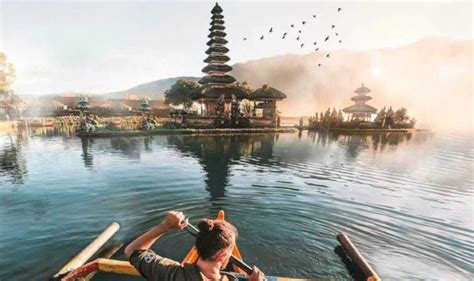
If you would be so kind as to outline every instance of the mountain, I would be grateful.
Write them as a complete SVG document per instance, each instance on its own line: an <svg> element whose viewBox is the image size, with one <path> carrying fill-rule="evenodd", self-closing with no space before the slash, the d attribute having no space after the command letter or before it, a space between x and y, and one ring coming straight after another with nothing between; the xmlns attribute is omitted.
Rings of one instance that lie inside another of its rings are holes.
<svg viewBox="0 0 474 281"><path fill-rule="evenodd" d="M372 100L367 103L379 109L386 105L396 108L407 107L409 115L416 117L422 127L473 128L473 110L472 106L473 96L472 84L473 78L473 40L455 40L438 38L422 40L402 47L360 51L344 50L330 52L330 57L326 59L326 51L303 55L285 55L249 61L234 65L232 74L240 81L246 81L254 88L266 83L285 92L288 97L278 106L284 115L291 116L311 115L331 107L342 108L353 104L350 98L355 95L353 91L363 83L371 89Z"/></svg>
<svg viewBox="0 0 474 281"><path fill-rule="evenodd" d="M422 40L402 47L369 50L341 50L329 52L322 50L318 52L304 55L283 55L253 60L233 65L232 75L239 81L246 81L255 89L265 83L286 93L288 98L278 104L279 109L286 116L312 115L316 112L325 111L328 107L343 108L354 103L349 99L355 95L353 91L363 83L371 90L372 99L367 103L379 109L384 106L407 107L409 115L416 117L419 127L473 128L473 90L472 85L473 71L473 40L457 40L438 38ZM166 90L179 79L187 79L198 81L199 77L175 77L142 84L123 91L108 93L109 97L114 98L137 97L148 96L152 98L161 98ZM325 57L330 52L330 57Z"/></svg>
<svg viewBox="0 0 474 281"><path fill-rule="evenodd" d="M188 77L182 76L184 77L179 77L163 79L157 80L136 86L129 89L123 91L113 92L107 94L109 98L125 98L131 94L141 97L147 96L153 99L158 99L162 97L165 91L169 89L176 81L181 79L197 81L201 78L197 77Z"/></svg>

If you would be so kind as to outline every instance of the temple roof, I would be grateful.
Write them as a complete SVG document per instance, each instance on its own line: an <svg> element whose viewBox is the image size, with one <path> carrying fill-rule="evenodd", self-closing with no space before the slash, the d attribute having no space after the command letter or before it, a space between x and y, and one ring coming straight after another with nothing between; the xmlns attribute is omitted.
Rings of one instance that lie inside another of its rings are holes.
<svg viewBox="0 0 474 281"><path fill-rule="evenodd" d="M224 16L219 14L215 14L212 16L211 17L212 20L219 19L223 19L224 17Z"/></svg>
<svg viewBox="0 0 474 281"><path fill-rule="evenodd" d="M203 61L206 63L208 63L212 61L225 63L226 62L227 62L231 59L228 56L224 55L210 55Z"/></svg>
<svg viewBox="0 0 474 281"><path fill-rule="evenodd" d="M288 96L279 90L274 88L267 85L263 85L261 88L257 89L249 95L249 99L252 100L263 100L267 99L276 100L281 100L286 98Z"/></svg>
<svg viewBox="0 0 474 281"><path fill-rule="evenodd" d="M203 77L198 81L199 84L203 84L203 85L211 83L215 83L228 84L232 83L236 81L236 79L230 75L215 75L209 76L211 75L207 75Z"/></svg>
<svg viewBox="0 0 474 281"><path fill-rule="evenodd" d="M241 89L240 89L236 87L228 86L230 87L218 87L220 88L209 86L204 86L202 92L202 97L200 98L208 98L215 99L219 98L223 93L226 99L231 99L233 94L234 95L239 99L244 99L248 97L247 93Z"/></svg>
<svg viewBox="0 0 474 281"><path fill-rule="evenodd" d="M223 12L222 8L221 8L217 2L216 3L214 7L211 11L212 14L218 14Z"/></svg>
<svg viewBox="0 0 474 281"><path fill-rule="evenodd" d="M343 112L348 113L376 113L377 109L369 105L363 104L356 104L351 106L350 106L343 109Z"/></svg>
<svg viewBox="0 0 474 281"><path fill-rule="evenodd" d="M357 88L354 92L358 94L363 94L371 92L369 88L367 88L362 82L361 87Z"/></svg>
<svg viewBox="0 0 474 281"><path fill-rule="evenodd" d="M218 38L220 37L213 39L212 39L207 42L207 45L210 46L213 44L225 44L229 42L226 39L222 38Z"/></svg>
<svg viewBox="0 0 474 281"><path fill-rule="evenodd" d="M209 31L212 31L210 32L218 30L222 31L226 29L225 28L223 25L212 25L210 29L209 27Z"/></svg>
<svg viewBox="0 0 474 281"><path fill-rule="evenodd" d="M224 20L220 19L214 19L216 20L211 20L210 25L224 25L225 21L224 23Z"/></svg>
<svg viewBox="0 0 474 281"><path fill-rule="evenodd" d="M359 95L352 97L351 100L354 101L368 101L372 99L372 97L364 95Z"/></svg>
<svg viewBox="0 0 474 281"><path fill-rule="evenodd" d="M212 31L208 36L209 38L218 37L225 37L226 35L226 33L222 31L216 30L217 31Z"/></svg>
<svg viewBox="0 0 474 281"><path fill-rule="evenodd" d="M211 71L224 72L228 72L232 70L232 67L225 64L220 64L222 65L208 65L202 69L202 72L207 73Z"/></svg>
<svg viewBox="0 0 474 281"><path fill-rule="evenodd" d="M219 53L224 54L230 51L229 50L229 49L223 46L212 46L208 48L205 53L208 54L212 53L210 52L215 52Z"/></svg>

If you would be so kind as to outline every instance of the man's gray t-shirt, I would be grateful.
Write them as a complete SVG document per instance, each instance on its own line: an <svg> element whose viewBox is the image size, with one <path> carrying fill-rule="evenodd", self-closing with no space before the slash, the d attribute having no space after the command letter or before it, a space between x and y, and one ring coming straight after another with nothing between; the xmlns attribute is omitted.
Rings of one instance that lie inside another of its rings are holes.
<svg viewBox="0 0 474 281"><path fill-rule="evenodd" d="M159 256L151 250L147 250L143 251L137 251L132 254L130 258L130 262L137 270L141 275L151 281L209 281L200 271L199 267L195 264L187 264L183 265L176 261ZM226 275L222 275L221 281L230 281Z"/></svg>

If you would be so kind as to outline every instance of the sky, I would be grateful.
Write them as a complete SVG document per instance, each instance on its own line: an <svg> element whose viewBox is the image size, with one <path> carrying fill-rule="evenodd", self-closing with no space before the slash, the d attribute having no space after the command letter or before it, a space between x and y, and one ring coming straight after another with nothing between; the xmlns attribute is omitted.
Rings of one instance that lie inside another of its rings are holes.
<svg viewBox="0 0 474 281"><path fill-rule="evenodd" d="M180 76L202 76L210 18L214 1L11 1L0 0L0 52L4 52L16 68L17 76L14 88L18 94L32 95L57 93L70 91L96 93L124 90L137 85L159 79ZM314 52L313 42L317 40L320 50L361 50L400 47L425 38L439 37L457 39L472 39L472 3L456 1L397 2L375 1L352 2L242 1L219 1L223 11L231 60L229 64L240 63L255 59L291 53L304 54ZM327 42L321 42L330 33L333 23L342 43L332 38ZM296 41L297 29L302 31L300 41ZM283 32L290 32L285 40L280 39ZM296 29L289 28L290 24L296 24ZM308 23L304 26L300 23L304 20ZM275 32L268 33L271 26ZM265 36L265 40L259 40L261 35ZM300 48L301 42L305 42L305 46ZM343 10L337 13L339 6Z"/></svg>

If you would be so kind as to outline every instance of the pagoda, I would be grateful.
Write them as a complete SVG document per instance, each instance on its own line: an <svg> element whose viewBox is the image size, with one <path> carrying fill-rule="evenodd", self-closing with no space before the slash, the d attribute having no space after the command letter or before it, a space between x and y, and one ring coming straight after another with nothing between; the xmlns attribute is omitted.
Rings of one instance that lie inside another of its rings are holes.
<svg viewBox="0 0 474 281"><path fill-rule="evenodd" d="M350 99L356 103L351 106L344 108L342 112L350 114L350 120L357 120L370 121L373 113L374 115L377 111L377 109L365 103L373 98L367 95L367 94L371 92L369 88L368 88L362 83L361 87L357 88L354 92L358 94Z"/></svg>
<svg viewBox="0 0 474 281"><path fill-rule="evenodd" d="M215 108L223 105L218 105L218 100L223 98L226 104L232 101L233 96L239 100L245 98L247 94L232 85L237 80L227 73L231 71L232 67L226 64L230 59L226 54L230 51L225 45L229 42L225 39L226 35L225 32L223 11L217 2L211 11L210 34L207 36L211 39L206 43L209 47L205 52L208 56L204 61L208 65L201 70L206 75L197 82L202 85L201 95L195 98L203 102L205 106L207 115L214 116L220 111Z"/></svg>

